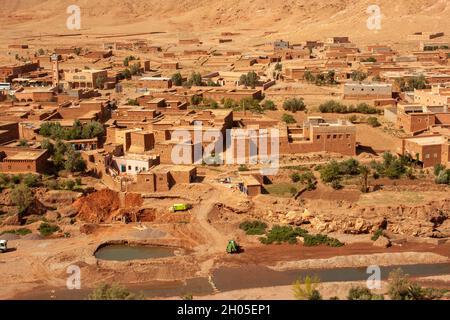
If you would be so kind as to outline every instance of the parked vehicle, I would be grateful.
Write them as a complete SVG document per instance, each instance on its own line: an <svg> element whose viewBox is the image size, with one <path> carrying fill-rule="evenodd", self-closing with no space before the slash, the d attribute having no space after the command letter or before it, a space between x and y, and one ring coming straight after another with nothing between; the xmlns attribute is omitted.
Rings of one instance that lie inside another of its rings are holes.
<svg viewBox="0 0 450 320"><path fill-rule="evenodd" d="M193 207L189 204L175 204L171 206L170 209L171 212L184 211L191 209Z"/></svg>
<svg viewBox="0 0 450 320"><path fill-rule="evenodd" d="M7 240L0 240L0 252L3 253L7 251Z"/></svg>

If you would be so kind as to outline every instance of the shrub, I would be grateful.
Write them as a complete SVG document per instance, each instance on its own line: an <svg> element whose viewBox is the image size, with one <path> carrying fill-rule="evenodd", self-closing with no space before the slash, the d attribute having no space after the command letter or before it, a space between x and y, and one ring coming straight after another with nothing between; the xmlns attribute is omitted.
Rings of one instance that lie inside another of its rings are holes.
<svg viewBox="0 0 450 320"><path fill-rule="evenodd" d="M317 289L317 287L320 282L319 278L317 276L311 277L312 276L307 276L303 279L296 280L293 284L293 291L294 297L298 300L322 300L321 294Z"/></svg>
<svg viewBox="0 0 450 320"><path fill-rule="evenodd" d="M38 184L39 180L39 176L37 175L32 174L28 173L30 174L26 174L23 179L23 183L28 187L36 187Z"/></svg>
<svg viewBox="0 0 450 320"><path fill-rule="evenodd" d="M142 300L145 298L143 294L137 294L129 292L127 289L118 284L114 283L112 285L106 284L101 284L89 295L88 299L91 300Z"/></svg>
<svg viewBox="0 0 450 320"><path fill-rule="evenodd" d="M139 101L138 103L137 99L128 99L126 103L126 105L135 106L139 106Z"/></svg>
<svg viewBox="0 0 450 320"><path fill-rule="evenodd" d="M366 287L360 286L356 286L358 287L353 287L349 290L347 298L349 300L384 300L384 297L381 295L377 295L372 293L371 290Z"/></svg>
<svg viewBox="0 0 450 320"><path fill-rule="evenodd" d="M264 234L267 227L267 224L263 222L255 220L256 221L246 221L242 222L239 226L239 228L245 231L247 235L259 235Z"/></svg>
<svg viewBox="0 0 450 320"><path fill-rule="evenodd" d="M290 111L294 113L298 111L304 111L306 108L303 98L292 98L284 101L283 105L283 109L287 111Z"/></svg>
<svg viewBox="0 0 450 320"><path fill-rule="evenodd" d="M65 185L66 189L71 190L73 190L75 186L75 184L76 184L74 180L69 179L65 181Z"/></svg>
<svg viewBox="0 0 450 320"><path fill-rule="evenodd" d="M287 124L292 124L297 122L293 116L288 114L283 114L282 118L283 119L281 120Z"/></svg>
<svg viewBox="0 0 450 320"><path fill-rule="evenodd" d="M434 174L436 177L439 176L439 175L441 171L446 169L447 168L443 165L441 164L436 164L434 167Z"/></svg>
<svg viewBox="0 0 450 320"><path fill-rule="evenodd" d="M332 247L340 247L344 245L343 243L336 239L331 237L329 237L326 235L319 234L315 235L306 234L305 236L304 234L304 246L317 246L323 244Z"/></svg>
<svg viewBox="0 0 450 320"><path fill-rule="evenodd" d="M263 111L264 110L277 110L277 109L274 102L271 100L265 100L262 104Z"/></svg>
<svg viewBox="0 0 450 320"><path fill-rule="evenodd" d="M81 186L82 184L82 179L79 177L78 176L75 180L77 186Z"/></svg>
<svg viewBox="0 0 450 320"><path fill-rule="evenodd" d="M287 243L293 244L297 243L297 237L299 236L303 237L308 233L306 230L299 228L294 228L290 226L281 226L275 225L265 236L260 238L261 243L266 244L278 243L279 244L285 242L289 242Z"/></svg>
<svg viewBox="0 0 450 320"><path fill-rule="evenodd" d="M301 177L299 173L295 172L296 173L291 174L291 176L290 176L292 181L295 183L300 181Z"/></svg>
<svg viewBox="0 0 450 320"><path fill-rule="evenodd" d="M334 190L338 190L342 189L343 186L342 185L340 181L338 180L334 180L331 182L331 186Z"/></svg>
<svg viewBox="0 0 450 320"><path fill-rule="evenodd" d="M409 280L407 279L407 275L399 268L390 272L389 277L388 296L393 300L407 300L409 294L408 290L411 284Z"/></svg>
<svg viewBox="0 0 450 320"><path fill-rule="evenodd" d="M39 227L38 229L41 235L44 236L49 236L56 232L60 230L60 228L56 225L50 224L46 222L42 222Z"/></svg>
<svg viewBox="0 0 450 320"><path fill-rule="evenodd" d="M441 170L435 179L435 183L440 184L450 184L450 169L446 169L448 170Z"/></svg>
<svg viewBox="0 0 450 320"><path fill-rule="evenodd" d="M376 241L379 237L383 235L384 230L382 228L378 228L380 229L377 229L373 236L371 238L372 241Z"/></svg>
<svg viewBox="0 0 450 320"><path fill-rule="evenodd" d="M0 235L7 234L24 235L26 235L31 233L33 232L29 229L25 228L18 228L20 229L16 229L4 231L0 233Z"/></svg>
<svg viewBox="0 0 450 320"><path fill-rule="evenodd" d="M11 195L11 199L13 203L17 206L19 210L19 214L20 214L26 211L33 201L34 199L33 193L31 192L30 188L23 184L20 184L12 189Z"/></svg>
<svg viewBox="0 0 450 320"><path fill-rule="evenodd" d="M381 126L381 124L376 117L369 117L367 120L368 124L372 126L373 127L377 127Z"/></svg>

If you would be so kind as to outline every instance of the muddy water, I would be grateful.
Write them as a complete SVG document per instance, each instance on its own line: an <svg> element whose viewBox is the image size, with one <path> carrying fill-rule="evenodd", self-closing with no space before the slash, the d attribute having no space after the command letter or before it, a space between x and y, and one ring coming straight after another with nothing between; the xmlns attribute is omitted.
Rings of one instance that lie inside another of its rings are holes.
<svg viewBox="0 0 450 320"><path fill-rule="evenodd" d="M140 259L149 259L162 258L176 255L174 253L175 249L166 247L150 246L134 246L123 244L115 244L113 245L107 245L100 248L95 252L95 257L102 260L125 261Z"/></svg>
<svg viewBox="0 0 450 320"><path fill-rule="evenodd" d="M317 275L321 282L360 281L366 281L369 275L364 268L307 269L282 271L275 271L264 266L256 265L248 265L237 267L221 267L213 272L212 279L217 289L222 292L234 290L273 286L290 285L296 280L308 275L312 276ZM207 278L195 278L184 281L155 281L151 283L133 284L124 284L131 292L142 293L148 298L163 297L175 297L190 294L197 296L213 294L213 289ZM93 289L70 290L63 288L37 288L32 291L18 295L14 299L48 300L52 299L61 300L78 300L86 299ZM400 268L412 277L439 275L450 275L450 263L443 264L427 264L405 265L381 267L381 277L384 281L392 270Z"/></svg>
<svg viewBox="0 0 450 320"><path fill-rule="evenodd" d="M275 271L264 266L250 265L248 266L242 266L238 268L228 267L223 267L214 271L213 276L213 280L215 285L219 291L225 291L263 287L287 285L292 284L295 280L308 276L317 276L321 282L360 281L366 281L371 274L366 273L366 268L344 268L322 269L305 269L282 271ZM445 275L450 275L450 264L445 263L443 264L427 264L405 265L380 267L382 280L387 279L390 272L397 268L401 268L404 272L412 277L422 276Z"/></svg>

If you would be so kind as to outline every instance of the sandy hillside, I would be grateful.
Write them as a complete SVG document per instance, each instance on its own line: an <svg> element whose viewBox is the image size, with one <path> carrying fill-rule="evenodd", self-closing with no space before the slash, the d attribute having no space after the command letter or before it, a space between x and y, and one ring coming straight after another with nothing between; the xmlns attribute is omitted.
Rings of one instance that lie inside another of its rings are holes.
<svg viewBox="0 0 450 320"><path fill-rule="evenodd" d="M65 22L68 16L65 9L76 2L82 9L82 34L111 33L151 32L159 31L179 33L181 37L191 34L224 31L256 31L260 36L252 40L262 42L279 38L288 38L292 41L320 38L330 35L348 35L358 41L385 41L390 39L394 41L404 40L407 34L417 31L450 31L450 1L446 0L323 0L275 0L271 1L255 0L242 1L238 0L108 0L0 0L9 6L2 6L0 13L0 21L6 31L2 37L14 38L39 33L52 33L65 34L71 32L65 28ZM368 16L367 7L375 3L381 7L382 18L382 31L369 31L366 24ZM270 36L263 36L264 31L277 31Z"/></svg>

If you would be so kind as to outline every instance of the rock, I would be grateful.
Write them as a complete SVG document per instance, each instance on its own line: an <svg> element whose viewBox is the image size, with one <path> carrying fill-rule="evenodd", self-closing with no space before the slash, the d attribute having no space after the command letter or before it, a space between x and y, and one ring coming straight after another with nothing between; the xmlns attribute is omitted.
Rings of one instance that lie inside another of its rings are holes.
<svg viewBox="0 0 450 320"><path fill-rule="evenodd" d="M18 225L22 224L20 222L19 216L18 214L14 214L4 219L2 224L5 225Z"/></svg>
<svg viewBox="0 0 450 320"><path fill-rule="evenodd" d="M58 212L56 211L47 211L45 215L45 218L50 221L56 221L60 216Z"/></svg>
<svg viewBox="0 0 450 320"><path fill-rule="evenodd" d="M389 239L384 236L380 236L373 244L374 246L379 247L384 247L386 248L391 246L391 243Z"/></svg>

